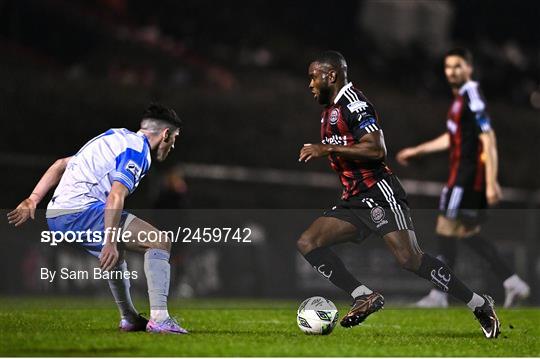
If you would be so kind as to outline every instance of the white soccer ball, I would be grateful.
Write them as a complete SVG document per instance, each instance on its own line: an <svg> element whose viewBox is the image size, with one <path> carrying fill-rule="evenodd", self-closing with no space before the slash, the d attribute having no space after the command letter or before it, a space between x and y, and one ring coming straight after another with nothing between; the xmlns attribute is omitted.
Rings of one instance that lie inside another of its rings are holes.
<svg viewBox="0 0 540 359"><path fill-rule="evenodd" d="M306 334L325 335L330 334L336 325L339 317L337 309L333 302L324 298L319 296L315 296L307 299L302 302L297 312L297 323L299 328Z"/></svg>

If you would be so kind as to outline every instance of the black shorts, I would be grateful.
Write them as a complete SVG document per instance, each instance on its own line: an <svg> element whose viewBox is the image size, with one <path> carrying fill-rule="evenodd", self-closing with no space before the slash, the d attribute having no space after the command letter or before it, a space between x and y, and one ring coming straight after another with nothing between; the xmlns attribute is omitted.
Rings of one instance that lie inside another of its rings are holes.
<svg viewBox="0 0 540 359"><path fill-rule="evenodd" d="M441 194L439 208L440 214L449 219L456 220L469 224L480 224L485 218L485 214L487 207L487 200L485 195L485 191L477 191L470 189L465 189L459 186L454 186L452 187L444 187Z"/></svg>
<svg viewBox="0 0 540 359"><path fill-rule="evenodd" d="M368 190L346 200L342 200L335 206L325 212L323 216L330 217L334 217L352 224L356 226L363 237L366 237L373 232L382 237L388 233L405 229L414 230L409 208L405 192L398 179L395 175L391 175L379 181Z"/></svg>

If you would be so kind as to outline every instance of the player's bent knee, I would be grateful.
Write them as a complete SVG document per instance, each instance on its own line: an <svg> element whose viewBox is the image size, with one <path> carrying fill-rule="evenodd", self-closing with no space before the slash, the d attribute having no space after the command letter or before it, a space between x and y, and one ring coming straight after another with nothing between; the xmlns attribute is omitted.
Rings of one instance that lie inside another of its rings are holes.
<svg viewBox="0 0 540 359"><path fill-rule="evenodd" d="M421 256L420 254L412 253L399 253L401 254L397 256L397 260L400 266L404 269L408 271L414 272L417 271L420 266L421 262Z"/></svg>
<svg viewBox="0 0 540 359"><path fill-rule="evenodd" d="M449 237L453 237L457 235L458 223L454 220L452 220L442 216L441 215L438 219L436 227L436 234Z"/></svg>
<svg viewBox="0 0 540 359"><path fill-rule="evenodd" d="M480 226L476 225L473 226L461 225L459 229L457 236L456 234L457 239L463 240L473 236L479 233L480 233Z"/></svg>
<svg viewBox="0 0 540 359"><path fill-rule="evenodd" d="M172 247L172 242L168 235L167 237L156 243L158 244L157 249L166 250L164 251L170 252Z"/></svg>
<svg viewBox="0 0 540 359"><path fill-rule="evenodd" d="M304 232L297 241L296 246L297 244L297 250L303 255L307 254L308 253L317 248L317 242L315 238L309 234L305 232Z"/></svg>

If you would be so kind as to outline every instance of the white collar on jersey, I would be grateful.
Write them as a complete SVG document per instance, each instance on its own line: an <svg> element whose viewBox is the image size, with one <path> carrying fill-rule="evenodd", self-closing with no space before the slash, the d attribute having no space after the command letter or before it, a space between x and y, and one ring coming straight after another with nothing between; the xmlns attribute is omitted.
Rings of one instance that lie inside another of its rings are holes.
<svg viewBox="0 0 540 359"><path fill-rule="evenodd" d="M470 80L468 81L460 87L459 92L460 95L462 95L468 90L472 88L476 88L478 87L478 83L474 81Z"/></svg>
<svg viewBox="0 0 540 359"><path fill-rule="evenodd" d="M340 90L336 96L334 100L334 104L336 104L346 91L353 86L352 82L347 83L349 84L343 86Z"/></svg>

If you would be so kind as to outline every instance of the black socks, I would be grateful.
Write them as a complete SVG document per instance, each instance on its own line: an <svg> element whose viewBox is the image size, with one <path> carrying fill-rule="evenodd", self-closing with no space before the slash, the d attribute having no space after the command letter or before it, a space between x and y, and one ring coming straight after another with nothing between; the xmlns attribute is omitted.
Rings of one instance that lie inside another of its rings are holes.
<svg viewBox="0 0 540 359"><path fill-rule="evenodd" d="M436 241L438 245L438 250L440 255L436 257L440 259L445 263L451 268L454 268L456 258L457 250L457 238L440 235L437 235Z"/></svg>
<svg viewBox="0 0 540 359"><path fill-rule="evenodd" d="M323 276L329 280L335 285L350 294L361 284L345 267L341 260L332 250L327 247L321 247L313 250L305 255L304 256L307 261Z"/></svg>
<svg viewBox="0 0 540 359"><path fill-rule="evenodd" d="M419 276L432 282L438 289L451 295L467 304L473 298L473 292L462 282L455 275L450 268L450 267L440 260L431 256L431 255L424 253L422 257L421 264L416 273Z"/></svg>
<svg viewBox="0 0 540 359"><path fill-rule="evenodd" d="M478 235L474 235L463 239L463 242L476 252L478 255L486 260L490 266L492 272L496 274L501 281L503 281L513 275L514 273L505 262L498 252L496 248L493 243Z"/></svg>

